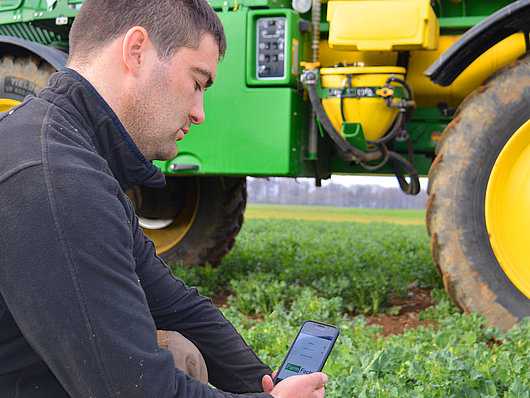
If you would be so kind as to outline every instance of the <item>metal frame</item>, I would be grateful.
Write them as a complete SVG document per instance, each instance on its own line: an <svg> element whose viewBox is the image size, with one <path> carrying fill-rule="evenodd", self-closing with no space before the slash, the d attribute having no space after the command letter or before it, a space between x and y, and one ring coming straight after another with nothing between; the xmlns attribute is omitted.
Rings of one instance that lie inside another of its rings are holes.
<svg viewBox="0 0 530 398"><path fill-rule="evenodd" d="M462 71L470 65L473 61L490 48L510 35L523 31L526 35L527 50L529 46L528 33L530 29L530 0L520 0L501 9L490 16L470 29L452 46L440 57L436 61L425 73L434 83L443 86L448 86L459 76Z"/></svg>

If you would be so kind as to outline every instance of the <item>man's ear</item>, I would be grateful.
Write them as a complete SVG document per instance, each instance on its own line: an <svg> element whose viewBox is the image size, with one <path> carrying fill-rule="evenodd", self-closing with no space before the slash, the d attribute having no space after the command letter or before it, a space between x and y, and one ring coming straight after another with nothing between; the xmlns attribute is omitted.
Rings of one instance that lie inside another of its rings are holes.
<svg viewBox="0 0 530 398"><path fill-rule="evenodd" d="M122 61L127 70L134 75L137 75L143 71L141 70L152 61L151 59L154 49L150 41L146 30L142 27L137 26L129 29L125 35L122 44Z"/></svg>

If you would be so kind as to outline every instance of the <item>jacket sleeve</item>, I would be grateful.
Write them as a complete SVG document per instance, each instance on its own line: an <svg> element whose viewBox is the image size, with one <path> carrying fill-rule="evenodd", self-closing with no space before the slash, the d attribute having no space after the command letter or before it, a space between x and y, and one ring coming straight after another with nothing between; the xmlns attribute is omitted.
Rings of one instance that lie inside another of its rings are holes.
<svg viewBox="0 0 530 398"><path fill-rule="evenodd" d="M157 328L163 330L173 330L179 332L195 344L201 352L207 365L210 383L223 390L235 393L254 392L262 391L261 379L264 374L271 374L270 368L261 362L252 350L231 324L213 304L210 299L199 295L196 288L187 289L182 280L173 277L167 266L155 255L154 243L148 238L144 236L141 230L137 228L137 241L141 250L136 259L142 259L138 271Z"/></svg>
<svg viewBox="0 0 530 398"><path fill-rule="evenodd" d="M157 347L156 326L148 304L148 298L153 312L161 324L180 329L204 350L215 374L221 361L212 345L205 342L208 332L213 338L222 338L217 344L237 353L236 346L243 343L231 327L206 300L169 275L159 262L155 271L148 270L157 260L144 264L137 274L136 263L141 260L133 256L138 229L131 224L130 206L116 181L109 173L104 162L89 150L68 148L69 158L62 147L48 148L44 145L44 167L34 165L22 168L3 180L2 189L18 193L2 204L2 238L10 238L9 250L1 250L0 280L2 296L25 339L71 397L223 397L232 395L201 384L175 368L170 352ZM242 346L241 368L251 355L248 348ZM152 249L144 247L141 254L147 257ZM231 373L239 369L233 364L228 367ZM171 320L170 311L175 311L176 318ZM271 396L263 393L250 396Z"/></svg>

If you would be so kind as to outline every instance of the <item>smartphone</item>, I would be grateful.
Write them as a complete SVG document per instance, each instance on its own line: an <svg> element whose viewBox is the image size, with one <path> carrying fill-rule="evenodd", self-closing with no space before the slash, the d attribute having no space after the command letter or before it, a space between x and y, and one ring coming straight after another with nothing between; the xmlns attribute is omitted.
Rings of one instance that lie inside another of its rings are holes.
<svg viewBox="0 0 530 398"><path fill-rule="evenodd" d="M288 377L296 375L309 374L321 371L328 357L339 334L339 329L335 326L309 320L303 323L280 368L274 380L275 385L284 379Z"/></svg>

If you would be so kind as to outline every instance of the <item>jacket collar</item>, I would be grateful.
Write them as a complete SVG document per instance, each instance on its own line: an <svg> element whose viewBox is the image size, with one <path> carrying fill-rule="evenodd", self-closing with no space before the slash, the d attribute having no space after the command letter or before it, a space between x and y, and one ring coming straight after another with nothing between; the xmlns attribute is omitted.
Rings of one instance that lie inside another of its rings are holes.
<svg viewBox="0 0 530 398"><path fill-rule="evenodd" d="M65 111L78 114L72 116L83 119L80 123L87 126L87 130L98 152L107 162L114 176L124 191L136 185L142 185L155 188L166 186L165 178L161 170L145 158L128 133L115 113L91 84L77 72L68 68L63 71L52 74L48 87L54 94L67 97L68 102L61 101L59 106ZM42 90L41 97L46 98L46 90Z"/></svg>

